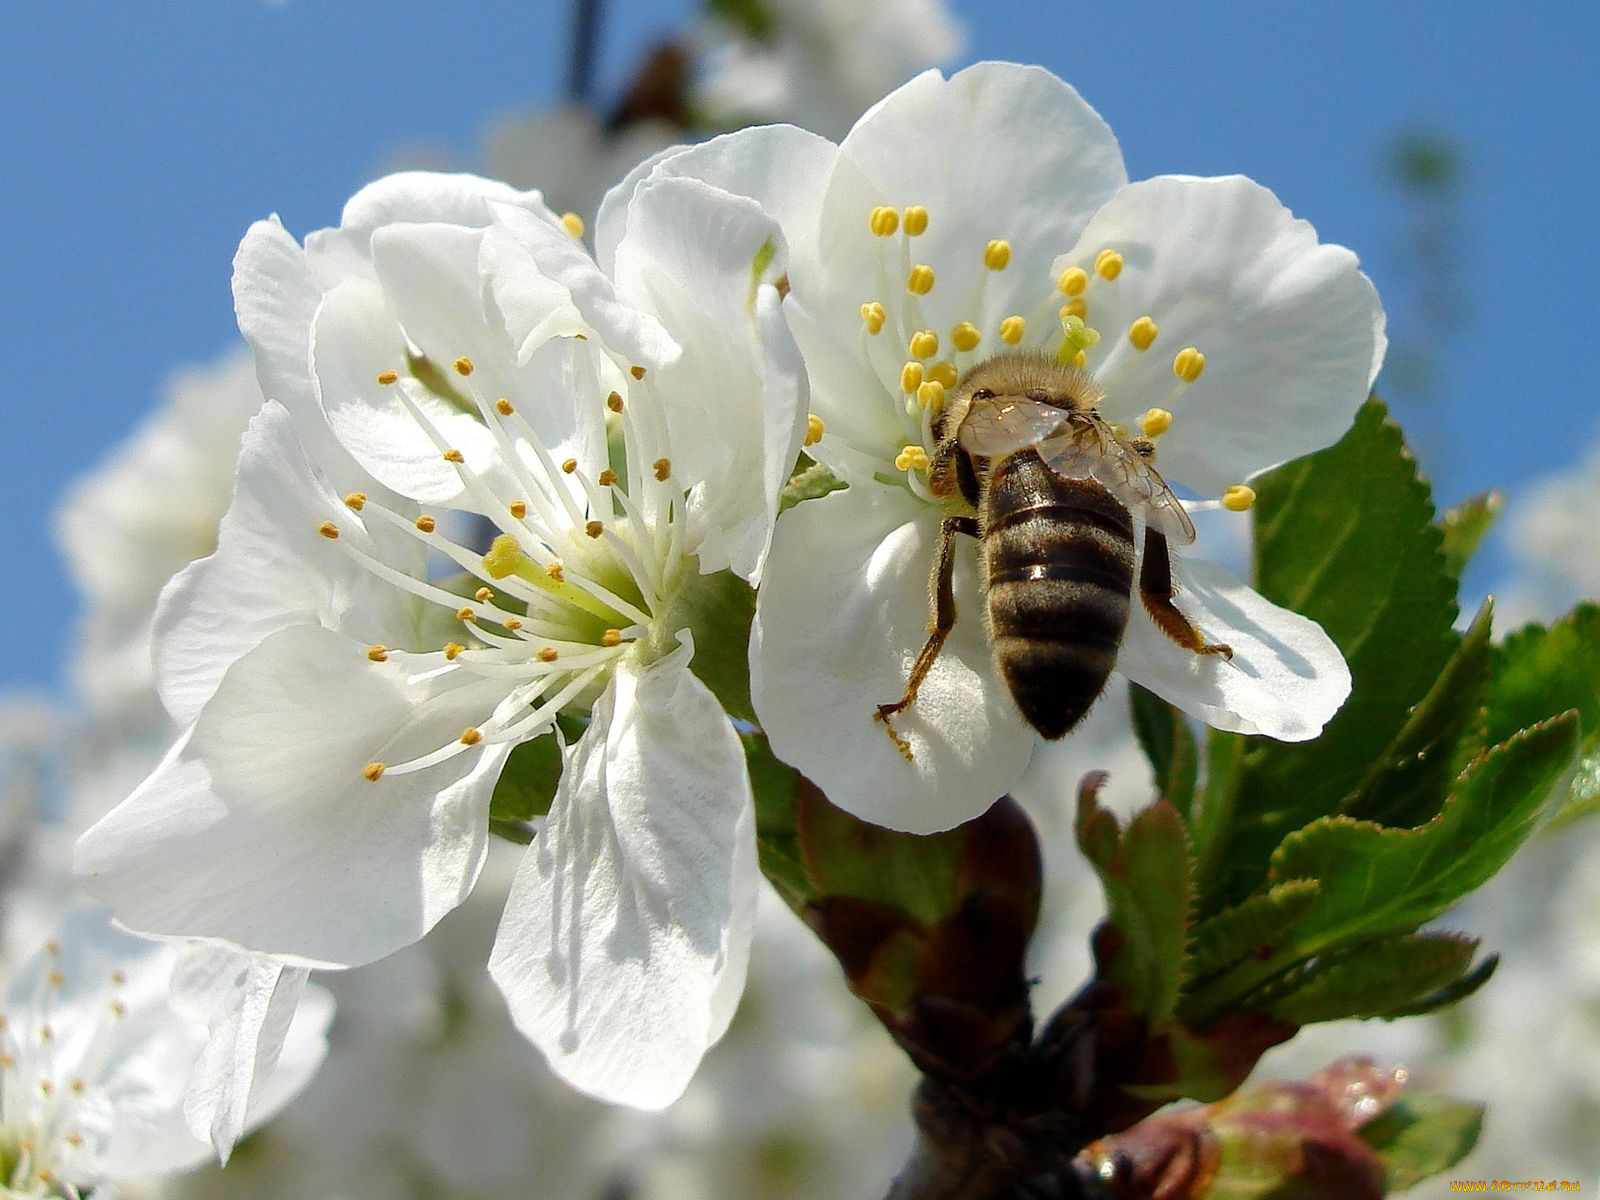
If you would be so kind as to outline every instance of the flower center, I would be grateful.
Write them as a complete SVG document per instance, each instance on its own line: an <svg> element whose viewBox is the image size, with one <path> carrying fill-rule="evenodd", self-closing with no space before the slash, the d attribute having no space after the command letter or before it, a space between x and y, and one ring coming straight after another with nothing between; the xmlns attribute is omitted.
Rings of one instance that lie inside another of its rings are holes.
<svg viewBox="0 0 1600 1200"><path fill-rule="evenodd" d="M673 480L666 429L644 368L632 366L618 386L595 401L604 408L607 462L559 461L509 396L491 398L475 385L473 361L462 355L445 373L423 358L408 362L409 379L392 369L379 373L377 382L391 388L457 473L473 511L406 516L360 492L343 498L363 534L377 522L425 546L432 560L449 560L461 573L447 579L422 578L385 560L370 537L346 536L340 522L326 521L319 528L370 572L448 615L455 628L439 649L420 652L436 661L436 672L505 680L506 692L490 713L451 743L402 763L370 762L362 771L369 780L424 769L477 745L526 740L550 726L563 709L591 704L618 660L649 632L684 577L683 493ZM493 437L494 463L474 463L448 441L413 393L418 386L473 412ZM375 644L367 653L373 662L386 662L391 648Z"/></svg>
<svg viewBox="0 0 1600 1200"><path fill-rule="evenodd" d="M925 316L941 285L941 267L918 249L935 216L926 206L914 205L902 210L878 205L868 212L868 226L878 245L880 294L861 303L858 349L863 360L879 378L898 381L898 406L904 414L902 439L886 453L897 476L881 475L902 482L921 498L938 503L926 486L926 472L936 444L932 428L947 396L972 367L1000 353L1032 352L1089 370L1099 390L1125 412L1146 405L1136 421L1140 435L1155 442L1181 424L1182 394L1204 374L1207 356L1196 346L1182 346L1172 351L1170 384L1147 397L1128 397L1134 363L1163 344L1158 314L1141 313L1113 335L1089 324L1097 307L1111 315L1120 307L1115 292L1124 272L1134 270L1117 247L1100 247L1079 264L1058 259L1046 273L1032 263L1017 263L1008 240L995 237L971 249L982 263L970 292L954 310L959 320L939 329ZM991 294L993 276L1019 269L1037 272L1042 280L1034 301L1004 315ZM1241 512L1254 500L1249 488L1235 484L1217 504Z"/></svg>
<svg viewBox="0 0 1600 1200"><path fill-rule="evenodd" d="M46 944L45 963L24 1013L0 1014L0 1196L77 1198L76 1179L62 1178L62 1171L72 1171L71 1160L90 1145L102 1141L104 1113L90 1113L104 1105L104 1097L85 1080L99 1080L112 1060L116 1032L128 1010L119 994L128 981L120 970L110 974L111 997L93 1031L73 1030L67 1040L72 1048L65 1048L54 1024L66 979L59 964L60 946L54 942Z"/></svg>

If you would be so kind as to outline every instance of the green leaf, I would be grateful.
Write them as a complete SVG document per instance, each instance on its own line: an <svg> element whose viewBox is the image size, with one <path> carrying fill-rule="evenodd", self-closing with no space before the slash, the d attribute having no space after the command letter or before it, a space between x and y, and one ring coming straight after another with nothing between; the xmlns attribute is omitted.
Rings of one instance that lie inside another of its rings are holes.
<svg viewBox="0 0 1600 1200"><path fill-rule="evenodd" d="M1104 928L1096 934L1097 975L1103 981L1126 989L1126 1009L1144 1016L1152 1027L1165 1022L1174 1012L1182 985L1186 934L1192 896L1188 842L1183 821L1171 804L1159 801L1139 812L1119 834L1114 817L1098 804L1092 783L1081 792L1078 816L1078 844L1101 879L1109 909Z"/></svg>
<svg viewBox="0 0 1600 1200"><path fill-rule="evenodd" d="M1425 1092L1407 1092L1384 1112L1359 1128L1357 1135L1377 1152L1384 1166L1386 1191L1391 1194L1408 1188L1457 1164L1473 1149L1481 1132L1485 1107Z"/></svg>
<svg viewBox="0 0 1600 1200"><path fill-rule="evenodd" d="M1504 740L1510 733L1568 709L1577 709L1583 732L1583 746L1572 790L1556 821L1564 823L1600 808L1600 605L1585 602L1547 628L1533 624L1511 635L1497 648L1487 704L1486 727L1490 740Z"/></svg>
<svg viewBox="0 0 1600 1200"><path fill-rule="evenodd" d="M1579 731L1575 713L1524 730L1487 753L1463 774L1438 817L1417 829L1390 829L1344 817L1324 818L1287 837L1271 861L1276 878L1316 878L1322 885L1322 898L1293 936L1293 950L1301 959L1355 942L1414 931L1493 876L1538 826L1566 790L1575 768Z"/></svg>
<svg viewBox="0 0 1600 1200"><path fill-rule="evenodd" d="M1318 621L1344 653L1353 677L1353 693L1317 740L1293 745L1214 732L1210 740L1237 745L1231 752L1212 747L1207 761L1231 767L1226 774L1210 773L1197 830L1202 912L1213 912L1250 894L1262 881L1269 857L1286 835L1318 817L1339 811L1341 803L1361 782L1448 662L1455 646L1456 581L1448 569L1429 491L1382 403L1374 397L1360 410L1350 431L1334 446L1276 469L1256 481L1256 588L1269 600Z"/></svg>
<svg viewBox="0 0 1600 1200"><path fill-rule="evenodd" d="M1496 490L1478 494L1447 510L1438 522L1443 536L1443 551L1447 570L1458 579L1462 576L1468 563L1504 507L1504 495Z"/></svg>
<svg viewBox="0 0 1600 1200"><path fill-rule="evenodd" d="M1462 977L1388 1014L1391 1019L1423 1015L1454 1005L1469 997L1482 987L1494 974L1499 964L1499 954L1490 954Z"/></svg>
<svg viewBox="0 0 1600 1200"><path fill-rule="evenodd" d="M1299 1026L1346 1018L1394 1017L1406 1012L1424 997L1458 982L1468 971L1478 946L1477 940L1443 933L1407 935L1386 939L1319 957L1305 970L1297 974L1264 1009L1273 1017Z"/></svg>
<svg viewBox="0 0 1600 1200"><path fill-rule="evenodd" d="M1322 890L1315 880L1299 879L1282 883L1204 921L1192 930L1186 974L1190 979L1203 980L1247 957L1260 959L1270 956L1278 944L1292 932L1310 911Z"/></svg>
<svg viewBox="0 0 1600 1200"><path fill-rule="evenodd" d="M780 501L780 514L799 503L819 498L837 490L843 490L847 485L836 477L827 467L820 463L813 462L808 465L799 467L792 473L785 486Z"/></svg>
<svg viewBox="0 0 1600 1200"><path fill-rule="evenodd" d="M1153 767L1158 794L1174 806L1181 815L1188 813L1192 803L1198 774L1198 753L1196 741L1187 720L1177 709L1138 684L1130 684L1129 693L1134 729L1142 749Z"/></svg>
<svg viewBox="0 0 1600 1200"><path fill-rule="evenodd" d="M750 700L748 655L749 633L754 614L755 590L729 570L697 578L694 586L683 588L667 626L675 630L688 625L695 645L690 669L716 696L730 716L752 725L758 723Z"/></svg>
<svg viewBox="0 0 1600 1200"><path fill-rule="evenodd" d="M510 753L492 794L489 817L491 821L513 827L547 814L554 797L562 769L562 761L556 736L544 735L518 745Z"/></svg>
<svg viewBox="0 0 1600 1200"><path fill-rule="evenodd" d="M1358 789L1341 807L1344 815L1398 827L1417 826L1434 817L1447 794L1455 771L1456 748L1471 731L1480 714L1481 700L1490 665L1492 601L1486 601L1457 647L1455 654L1393 741L1376 760Z"/></svg>

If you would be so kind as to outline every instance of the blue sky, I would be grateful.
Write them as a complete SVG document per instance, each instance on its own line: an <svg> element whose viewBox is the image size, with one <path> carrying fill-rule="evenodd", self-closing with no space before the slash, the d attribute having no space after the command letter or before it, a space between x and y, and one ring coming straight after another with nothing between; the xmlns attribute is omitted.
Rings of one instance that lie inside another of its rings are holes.
<svg viewBox="0 0 1600 1200"><path fill-rule="evenodd" d="M172 367L211 359L234 340L228 284L233 249L249 221L276 210L296 233L334 222L345 197L409 146L448 147L471 162L491 117L552 101L560 87L568 11L550 0L465 4L229 0L208 4L6 5L0 16L0 404L5 419L4 525L6 669L0 685L60 689L77 607L51 535L51 515L67 483L105 456L152 408ZM1493 485L1515 489L1533 475L1575 460L1600 433L1593 388L1600 371L1600 340L1590 331L1600 259L1595 231L1600 161L1591 115L1599 105L1600 11L1593 4L1289 4L995 5L963 0L954 7L969 31L963 61L992 57L1041 62L1073 82L1121 136L1131 174L1244 172L1269 185L1327 239L1356 248L1405 329L1404 209L1379 171L1383 148L1400 129L1427 128L1460 140L1468 167L1458 204L1462 321L1437 348L1440 369L1433 398L1403 407L1439 496L1452 500ZM683 21L691 4L610 3L602 69L613 82L649 38ZM1487 584L1507 558L1497 545L1477 573Z"/></svg>

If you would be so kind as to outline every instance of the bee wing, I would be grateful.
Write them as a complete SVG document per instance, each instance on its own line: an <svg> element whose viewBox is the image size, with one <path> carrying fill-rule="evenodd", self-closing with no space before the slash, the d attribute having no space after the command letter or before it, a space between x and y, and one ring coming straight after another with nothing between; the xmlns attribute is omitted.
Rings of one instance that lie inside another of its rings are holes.
<svg viewBox="0 0 1600 1200"><path fill-rule="evenodd" d="M1114 430L1099 420L1079 424L1039 443L1040 457L1055 471L1067 478L1090 478L1101 484L1131 510L1136 509L1173 544L1188 545L1196 540L1196 531L1180 500L1153 466Z"/></svg>
<svg viewBox="0 0 1600 1200"><path fill-rule="evenodd" d="M1067 414L1063 409L1026 398L1013 396L973 399L958 431L959 444L966 453L977 457L998 458L1061 436L1070 436Z"/></svg>

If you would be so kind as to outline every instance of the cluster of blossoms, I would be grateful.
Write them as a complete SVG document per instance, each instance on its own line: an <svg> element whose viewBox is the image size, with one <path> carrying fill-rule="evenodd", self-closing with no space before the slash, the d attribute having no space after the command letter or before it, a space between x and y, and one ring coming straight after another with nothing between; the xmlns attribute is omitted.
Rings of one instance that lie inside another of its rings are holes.
<svg viewBox="0 0 1600 1200"><path fill-rule="evenodd" d="M850 812L902 829L942 829L975 815L1020 777L1035 743L996 675L980 621L960 623L904 723L909 765L870 714L902 688L927 609L922 584L943 511L924 483L942 394L986 356L1030 350L1079 361L1103 392L1105 417L1158 439L1161 468L1174 485L1240 508L1251 474L1337 438L1367 391L1383 352L1381 308L1350 252L1322 245L1265 190L1242 179L1126 182L1115 139L1071 89L1045 72L991 63L948 78L924 74L871 110L839 146L789 126L749 130L648 160L607 196L586 251L583 223L507 186L463 176L394 175L354 197L338 226L296 242L274 221L252 228L236 259L235 300L267 402L248 429L216 550L168 586L155 619L157 686L183 734L146 781L81 840L77 860L86 884L136 930L214 939L298 969L368 964L416 941L469 894L485 861L494 786L519 744L555 737L563 762L559 786L512 883L489 963L516 1023L566 1080L595 1096L651 1109L673 1101L731 1018L744 982L758 884L752 801L738 730L700 674L742 648L696 622L731 575L760 587L749 656L753 707L774 748ZM1201 561L1178 572L1189 617L1235 652L1229 663L1174 647L1137 608L1118 663L1123 672L1216 726L1292 738L1313 737L1349 689L1343 661L1321 630ZM783 487L802 447L849 486L777 520ZM957 566L957 598L974 613L977 588L969 559Z"/></svg>

